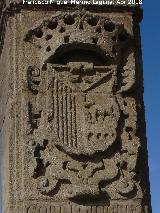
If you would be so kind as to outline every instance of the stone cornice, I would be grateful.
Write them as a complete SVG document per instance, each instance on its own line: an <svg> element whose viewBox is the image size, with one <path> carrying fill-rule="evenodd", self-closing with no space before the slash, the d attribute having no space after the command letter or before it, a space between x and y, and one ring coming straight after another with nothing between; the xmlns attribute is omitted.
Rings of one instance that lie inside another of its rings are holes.
<svg viewBox="0 0 160 213"><path fill-rule="evenodd" d="M19 12L23 9L30 10L43 10L41 11L48 10L65 10L71 10L76 8L81 9L81 8L85 8L88 10L95 10L101 12L101 11L106 12L132 12L135 16L138 22L140 22L142 19L142 10L139 5L131 6L122 4L120 5L115 5L117 4L111 5L96 5L98 4L80 5L70 4L69 1L71 0L67 0L68 2L68 4L67 5L63 4L60 5L55 3L53 4L38 4L40 5L32 4L24 4L23 2L24 0L1 0L0 7L0 16L7 15L9 16L14 14L15 13ZM37 0L39 1L50 1L48 0ZM61 0L62 3L65 0ZM119 0L111 0L113 1L117 1ZM82 0L80 1L84 1L86 0ZM97 0L95 1L99 1L101 0ZM25 0L27 1L29 1L30 0ZM108 1L107 0L103 0L106 1ZM77 0L79 1L81 0ZM126 1L128 0L124 0Z"/></svg>
<svg viewBox="0 0 160 213"><path fill-rule="evenodd" d="M72 0L53 0L56 1L61 2L63 3L65 1L69 2L66 4L68 5L64 4L59 5L55 3L49 4L38 4L40 5L34 4L28 4L23 2L32 1L45 2L50 1L52 0L1 0L0 5L0 10L2 14L2 11L14 11L20 9L32 9L39 8L43 9L50 8L60 7L64 8L69 7L78 7L76 6L91 8L99 8L105 10L113 9L130 10L136 10L140 8L140 5L129 5L127 2L130 0L103 0L102 1L107 2L114 2L114 4L109 5L109 3L107 4L100 5L93 3L88 4L90 5L79 4L81 5L70 4L70 1ZM126 3L119 4L116 2L121 2L119 1L123 2L125 1ZM89 1L89 0L76 0L79 1ZM94 0L90 0L90 3L91 2L95 1ZM96 0L96 1L100 1L102 0ZM137 0L137 4L138 2L140 0Z"/></svg>
<svg viewBox="0 0 160 213"><path fill-rule="evenodd" d="M136 3L138 4L133 5L135 4L131 5L129 2L131 1L127 0L108 0L108 2L113 2L115 6L116 5L120 5L124 7L126 6L131 7L137 7L138 5L139 0L136 0ZM12 4L17 4L21 3L25 1L32 1L30 0L1 0L2 3L0 3L1 4L5 3L6 6L8 6ZM51 0L38 0L37 0L38 2L42 2L44 3L46 1L46 2ZM57 2L61 1L62 2L67 1L68 3L72 1L70 0L56 0L59 1ZM90 0L91 4L93 3L93 0ZM55 0L54 2L57 1ZM36 1L36 0L33 0L35 1ZM80 0L78 1L80 2ZM121 5L120 3L121 1ZM81 0L82 1L84 0Z"/></svg>

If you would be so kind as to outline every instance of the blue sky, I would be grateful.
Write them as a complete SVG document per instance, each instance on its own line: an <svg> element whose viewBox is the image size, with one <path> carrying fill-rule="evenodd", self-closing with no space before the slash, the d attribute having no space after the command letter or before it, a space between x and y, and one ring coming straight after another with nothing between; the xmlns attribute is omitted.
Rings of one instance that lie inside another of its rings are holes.
<svg viewBox="0 0 160 213"><path fill-rule="evenodd" d="M144 96L146 111L147 135L148 143L150 174L151 189L152 203L153 213L160 213L160 0L144 0L143 9L144 7L144 18L141 24L142 41L143 55L144 79L145 92Z"/></svg>
<svg viewBox="0 0 160 213"><path fill-rule="evenodd" d="M144 78L144 87L145 91L144 96L146 112L147 135L148 141L149 160L150 174L151 191L152 203L152 209L153 213L160 213L160 0L144 0L143 9L144 7L144 18L141 24L142 47L143 51L143 56Z"/></svg>

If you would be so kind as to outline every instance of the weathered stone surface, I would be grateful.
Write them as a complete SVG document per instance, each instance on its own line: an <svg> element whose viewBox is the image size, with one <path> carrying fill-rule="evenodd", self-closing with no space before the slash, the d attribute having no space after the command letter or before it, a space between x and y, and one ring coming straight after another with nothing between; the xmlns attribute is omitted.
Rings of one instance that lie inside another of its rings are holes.
<svg viewBox="0 0 160 213"><path fill-rule="evenodd" d="M3 68L1 73L5 82L0 84L5 88L1 98L3 109L1 115L4 120L2 127L4 150L6 165L3 171L6 179L3 186L7 188L4 198L4 212L45 213L69 213L84 212L97 213L103 212L110 213L151 213L148 177L147 158L143 101L143 91L140 54L139 29L135 11L129 10L109 12L81 7L79 9L59 7L58 11L54 6L52 10L45 11L41 10L23 9L8 19L0 63Z"/></svg>
<svg viewBox="0 0 160 213"><path fill-rule="evenodd" d="M128 0L119 1L117 0L108 0L105 5L111 6L112 5L119 6L136 7L140 5L142 5L143 1L139 0L132 1ZM53 4L54 1L52 0L53 1L47 0L1 0L3 4L7 4L5 5L7 6L11 4L19 4L23 3L24 4L29 2L29 4L31 4L37 1L37 4L40 4L42 2L44 4L49 4L49 3ZM91 4L95 4L96 6L100 6L99 5L94 3L96 2L92 0L90 2ZM73 1L69 0L67 0L67 2L73 4ZM59 1L57 0L57 2L64 2L64 0L59 0ZM84 4L84 1L83 1L80 2L79 0L80 4ZM103 5L105 2L104 0L104 2Z"/></svg>

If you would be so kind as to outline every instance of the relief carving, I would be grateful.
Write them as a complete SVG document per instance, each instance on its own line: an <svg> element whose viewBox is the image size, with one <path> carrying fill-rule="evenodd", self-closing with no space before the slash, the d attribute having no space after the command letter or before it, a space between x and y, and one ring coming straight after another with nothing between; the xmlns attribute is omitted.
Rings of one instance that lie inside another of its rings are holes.
<svg viewBox="0 0 160 213"><path fill-rule="evenodd" d="M142 211L142 209L140 205L131 204L127 205L123 204L124 205L120 204L119 205L113 204L108 207L106 206L94 206L90 207L84 206L66 205L64 206L62 205L60 206L52 204L53 205L47 204L49 205L34 205L26 206L24 213L33 213L37 212L42 213L72 213L70 212L79 213L118 213L141 213Z"/></svg>
<svg viewBox="0 0 160 213"><path fill-rule="evenodd" d="M43 140L42 144L36 142L32 143L32 153L35 160L34 165L32 161L32 166L30 169L32 177L40 179L38 181L39 185L38 188L42 193L50 196L54 195L62 184L70 184L70 190L64 195L69 198L77 197L77 199L85 195L89 195L96 196L100 195L101 191L101 187L99 186L102 181L110 182L111 181L118 176L119 172L119 167L117 166L118 160L116 155L113 159L108 159L98 160L98 162L94 162L93 160L89 160L85 159L79 160L78 156L74 158L57 149L51 141L50 145L47 140ZM50 150L52 150L53 157L51 155ZM48 158L45 157L48 156Z"/></svg>
<svg viewBox="0 0 160 213"><path fill-rule="evenodd" d="M108 17L103 16L96 14L95 15L85 11L81 11L79 12L72 12L61 14L57 13L56 15L49 19L47 19L42 22L36 24L36 26L31 29L27 32L25 37L25 41L33 44L41 51L42 63L41 65L43 65L49 61L54 61L54 64L59 64L58 62L60 60L62 64L66 64L68 60L68 57L72 57L72 62L79 60L74 53L77 52L83 57L84 61L91 62L95 61L96 65L113 63L118 60L124 51L133 45L133 37L132 32L128 32L123 23L118 23L118 21ZM84 53L81 50L86 43L89 46ZM66 52L66 48L70 48L70 54L68 54L69 51ZM60 52L63 52L63 56L62 61L61 59ZM91 58L86 58L87 55L91 55ZM74 49L69 45L74 44ZM100 50L100 55L96 53ZM76 52L75 50L75 44L76 45Z"/></svg>
<svg viewBox="0 0 160 213"><path fill-rule="evenodd" d="M30 125L29 131L31 131L28 133L32 134L36 128L37 129L38 129L40 122L41 115L42 111L38 109L37 108L36 106L35 108L31 102L28 102L28 121Z"/></svg>
<svg viewBox="0 0 160 213"><path fill-rule="evenodd" d="M58 196L64 199L68 199L77 203L93 203L97 201L111 199L119 199L140 198L142 195L139 178L136 174L136 169L140 146L140 139L137 133L137 124L136 99L133 95L128 96L127 92L134 88L136 83L132 34L127 31L123 24L117 24L110 19L99 15L92 15L88 13L74 13L70 15L66 14L58 15L48 20L43 21L42 23L28 32L25 39L41 50L40 56L42 63L39 69L32 67L27 70L28 87L32 92L34 96L41 98L39 91L40 80L46 87L44 92L45 96L45 129L43 133L38 132L42 110L38 109L33 109L32 102L28 104L31 129L32 134L36 128L37 132L29 140L29 145L31 152L31 157L29 173L32 178L34 178L37 184L37 188L42 195L51 197ZM43 79L39 79L42 72L47 77ZM56 44L54 41L54 34L58 35ZM123 60L124 52L128 59ZM107 210L107 212L114 212L114 210ZM126 62L121 64L121 61Z"/></svg>
<svg viewBox="0 0 160 213"><path fill-rule="evenodd" d="M34 66L29 66L27 72L27 81L29 90L34 94L37 95L38 93L39 88L41 79L40 78L40 68L39 70L36 66L32 67Z"/></svg>

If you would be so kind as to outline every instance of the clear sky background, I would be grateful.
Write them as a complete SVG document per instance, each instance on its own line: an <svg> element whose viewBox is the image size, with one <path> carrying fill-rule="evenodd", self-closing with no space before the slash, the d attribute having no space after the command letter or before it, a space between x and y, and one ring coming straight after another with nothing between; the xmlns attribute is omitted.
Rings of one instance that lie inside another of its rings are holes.
<svg viewBox="0 0 160 213"><path fill-rule="evenodd" d="M145 92L144 96L146 111L147 137L148 137L149 164L150 170L151 193L152 201L152 207L153 213L160 213L160 0L144 0L143 9L144 7L144 18L141 24L142 45L143 53L144 80L144 86ZM1 213L1 208L0 212Z"/></svg>
<svg viewBox="0 0 160 213"><path fill-rule="evenodd" d="M144 86L145 92L144 96L146 111L147 134L148 140L149 161L150 171L151 192L152 200L152 205L153 213L160 213L160 0L144 0L143 6L144 10L144 18L141 24L142 40L143 57L144 77Z"/></svg>

